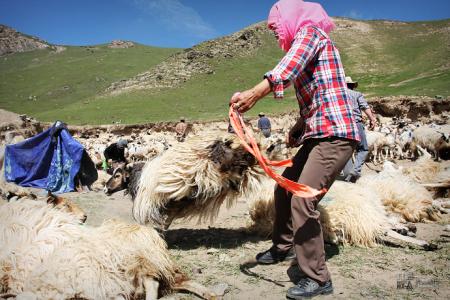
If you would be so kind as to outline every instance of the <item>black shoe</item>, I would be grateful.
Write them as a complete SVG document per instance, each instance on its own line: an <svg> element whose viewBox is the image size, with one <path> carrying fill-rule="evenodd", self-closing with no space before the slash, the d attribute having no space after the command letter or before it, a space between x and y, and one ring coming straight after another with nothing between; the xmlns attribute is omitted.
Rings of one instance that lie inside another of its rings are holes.
<svg viewBox="0 0 450 300"><path fill-rule="evenodd" d="M295 284L296 284L302 279L307 277L307 276L299 267L296 261L292 261L293 263L287 270L287 274L291 282L292 282Z"/></svg>
<svg viewBox="0 0 450 300"><path fill-rule="evenodd" d="M292 287L288 289L286 297L289 299L296 299L294 300L309 298L319 295L324 295L333 293L333 288L331 280L327 281L324 285L320 285L312 279L307 277L301 279L296 286Z"/></svg>
<svg viewBox="0 0 450 300"><path fill-rule="evenodd" d="M257 263L262 264L275 264L286 260L290 260L296 258L295 253L293 248L292 248L286 252L280 252L278 251L273 247L268 250L257 254L256 259Z"/></svg>

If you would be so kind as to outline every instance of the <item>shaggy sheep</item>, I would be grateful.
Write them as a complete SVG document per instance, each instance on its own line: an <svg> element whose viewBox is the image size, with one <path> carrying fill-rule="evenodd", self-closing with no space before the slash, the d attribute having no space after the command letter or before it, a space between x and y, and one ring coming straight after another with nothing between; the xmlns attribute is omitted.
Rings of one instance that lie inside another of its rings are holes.
<svg viewBox="0 0 450 300"><path fill-rule="evenodd" d="M191 282L183 275L178 272L170 258L165 242L154 229L136 224L128 224L111 219L96 229L85 226L79 226L76 218L41 202L26 200L21 200L13 203L4 203L1 207L2 216L0 229L3 245L8 245L8 249L1 249L3 255L0 260L0 297L7 297L17 295L17 299L67 299L74 298L97 299L123 299L138 298L145 293L147 299L154 299L172 290L187 290L207 299L212 299L214 295L198 284Z"/></svg>
<svg viewBox="0 0 450 300"><path fill-rule="evenodd" d="M175 270L163 240L154 229L134 224L127 224L117 221L109 221L97 228L83 231L78 233L79 237L71 240L55 250L51 256L44 260L40 267L34 269L24 284L24 290L35 295L40 299L65 299L74 298L97 299L111 299L120 295L127 299L132 296L137 297L145 293L149 299L157 299L159 285L162 292L167 292L175 283Z"/></svg>
<svg viewBox="0 0 450 300"><path fill-rule="evenodd" d="M10 293L16 294L22 292L24 280L28 277L30 271L41 264L41 261L52 254L55 248L67 241L74 235L78 235L80 226L80 222L76 215L70 214L44 202L24 199L8 203L4 203L1 207L0 212L0 244L3 245L0 250L0 266L1 290Z"/></svg>
<svg viewBox="0 0 450 300"><path fill-rule="evenodd" d="M367 175L362 177L358 180L357 184L365 188L370 188L377 192L381 199L383 204L391 212L400 215L404 221L414 222L429 221L434 221L439 218L438 214L432 207L432 196L425 188L418 184L408 177L402 174L401 170L396 168L394 164L389 162L384 163L383 171L375 175Z"/></svg>
<svg viewBox="0 0 450 300"><path fill-rule="evenodd" d="M377 242L391 226L385 212L378 195L374 191L351 183L336 181L328 192L319 204L320 218L321 223L325 240L337 244L352 245L366 247L371 247L375 246Z"/></svg>
<svg viewBox="0 0 450 300"><path fill-rule="evenodd" d="M383 207L377 194L372 191L357 185L345 182L336 181L319 204L318 209L320 212L320 220L322 227L324 239L329 242L337 244L352 245L366 247L373 247L379 239L390 226ZM273 190L275 186L272 179L262 182L260 193L256 193L250 200L250 215L252 223L249 229L265 236L269 236L272 231L272 227L275 216L275 211L273 199Z"/></svg>
<svg viewBox="0 0 450 300"><path fill-rule="evenodd" d="M450 163L446 162L434 162L431 158L426 156L421 156L412 166L404 167L402 168L402 172L409 177L419 183L439 183L446 182L450 184Z"/></svg>
<svg viewBox="0 0 450 300"><path fill-rule="evenodd" d="M151 223L166 230L175 218L189 218L198 217L199 222L208 219L212 221L217 215L222 204L226 202L228 206L234 203L241 189L247 184L245 176L249 169L256 165L254 157L245 150L234 135L224 135L223 137L211 136L206 136L202 138L193 138L176 145L146 164L142 172L138 190L133 207L133 215L136 221L141 224Z"/></svg>
<svg viewBox="0 0 450 300"><path fill-rule="evenodd" d="M45 201L24 198L14 201L7 202L0 200L0 224L1 228L0 245L5 245L0 251L0 253L8 253L8 249L15 246L14 244L26 238L31 232L36 233L40 226L46 226L41 219L45 219L47 214L53 215L54 214L58 215L60 213L52 211L58 211L70 216L70 218L68 219L75 218L77 224L86 222L87 217L84 211L72 202L62 197L56 196L49 194ZM37 210L41 212L40 217L37 212L31 215L37 219L28 219L26 215L33 210ZM10 234L14 234L17 238L13 240ZM18 230L24 234L14 233ZM7 227L14 223L13 227ZM49 211L49 207L54 209Z"/></svg>
<svg viewBox="0 0 450 300"><path fill-rule="evenodd" d="M253 232L256 232L260 235L267 237L271 235L273 227L273 223L275 216L274 197L275 181L267 176L262 175L252 177L255 182L249 192L245 193L242 198L248 203L249 209L249 213L251 220L248 229Z"/></svg>

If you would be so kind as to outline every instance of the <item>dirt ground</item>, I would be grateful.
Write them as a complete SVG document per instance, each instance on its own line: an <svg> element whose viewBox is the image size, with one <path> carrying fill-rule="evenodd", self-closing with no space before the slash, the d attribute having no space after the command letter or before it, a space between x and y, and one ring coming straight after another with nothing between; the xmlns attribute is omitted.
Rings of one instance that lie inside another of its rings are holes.
<svg viewBox="0 0 450 300"><path fill-rule="evenodd" d="M213 224L198 224L194 221L176 220L167 233L166 238L172 257L191 278L219 293L225 289L224 299L285 299L285 293L295 280L295 270L288 261L278 265L264 266L254 264L255 254L271 247L271 240L247 232L246 228L249 218L245 201L241 201L229 209L223 207L218 218ZM450 219L449 215L443 215L443 219L435 224L417 224L417 238L438 243L438 250L430 251L381 245L375 248L368 249L348 246L343 246L326 245L326 255L334 286L334 294L317 299L426 299L450 299L450 232L444 231L445 224L449 224ZM109 218L118 218L134 223L131 214L131 199L121 191L108 197L99 190L98 192L71 193L64 195L80 205L88 214L87 224L95 226ZM199 299L195 296L187 294L166 295L166 299Z"/></svg>

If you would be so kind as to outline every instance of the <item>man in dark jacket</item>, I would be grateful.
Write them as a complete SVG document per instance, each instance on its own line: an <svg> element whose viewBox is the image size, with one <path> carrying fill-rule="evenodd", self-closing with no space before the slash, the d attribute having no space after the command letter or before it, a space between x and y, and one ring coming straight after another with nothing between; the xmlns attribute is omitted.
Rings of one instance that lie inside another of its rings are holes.
<svg viewBox="0 0 450 300"><path fill-rule="evenodd" d="M258 128L264 136L265 138L270 137L271 133L271 123L269 119L267 118L263 112L260 112L258 115L259 117L257 126Z"/></svg>
<svg viewBox="0 0 450 300"><path fill-rule="evenodd" d="M109 161L116 162L125 162L126 164L125 153L125 147L126 149L128 143L126 139L120 139L119 141L108 146L104 151L104 155L106 163L109 165Z"/></svg>

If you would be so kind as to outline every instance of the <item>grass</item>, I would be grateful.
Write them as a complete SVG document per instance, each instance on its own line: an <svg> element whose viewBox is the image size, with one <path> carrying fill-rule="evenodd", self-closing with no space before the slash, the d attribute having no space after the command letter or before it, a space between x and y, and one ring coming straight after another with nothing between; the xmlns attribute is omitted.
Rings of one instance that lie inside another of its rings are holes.
<svg viewBox="0 0 450 300"><path fill-rule="evenodd" d="M43 121L63 120L70 124L107 124L118 122L132 124L176 120L183 116L190 120L222 120L227 118L228 102L233 93L251 87L262 79L263 74L275 66L283 54L278 48L272 34L261 33L262 44L251 57L238 57L223 59L209 59L214 70L213 74L196 75L177 88L133 91L114 96L99 97L102 91L113 82L128 78L145 71L181 49L168 49L154 48L141 45L127 49L111 49L103 45L92 47L69 47L58 55L48 50L42 50L12 55L0 59L0 107L19 113L25 113ZM359 90L369 96L404 95L449 96L450 92L449 38L445 31L450 25L450 20L429 22L399 23L395 25L382 21L372 21L360 22L370 27L371 31L355 34L350 31L337 31L331 35L340 50L346 73L359 81ZM270 96L260 102L246 115L255 116L260 110L272 115L298 109L291 87L283 101L273 100Z"/></svg>
<svg viewBox="0 0 450 300"><path fill-rule="evenodd" d="M136 44L133 48L123 49L112 49L104 45L92 47L66 47L65 51L58 53L46 49L6 56L0 59L0 106L5 109L35 116L43 120L53 120L58 117L64 119L68 116L58 114L62 110L73 107L76 114L99 93L112 83L129 77L144 71L160 62L170 55L181 50L150 47ZM96 115L92 113L91 118L96 120ZM48 114L48 117L40 117Z"/></svg>

